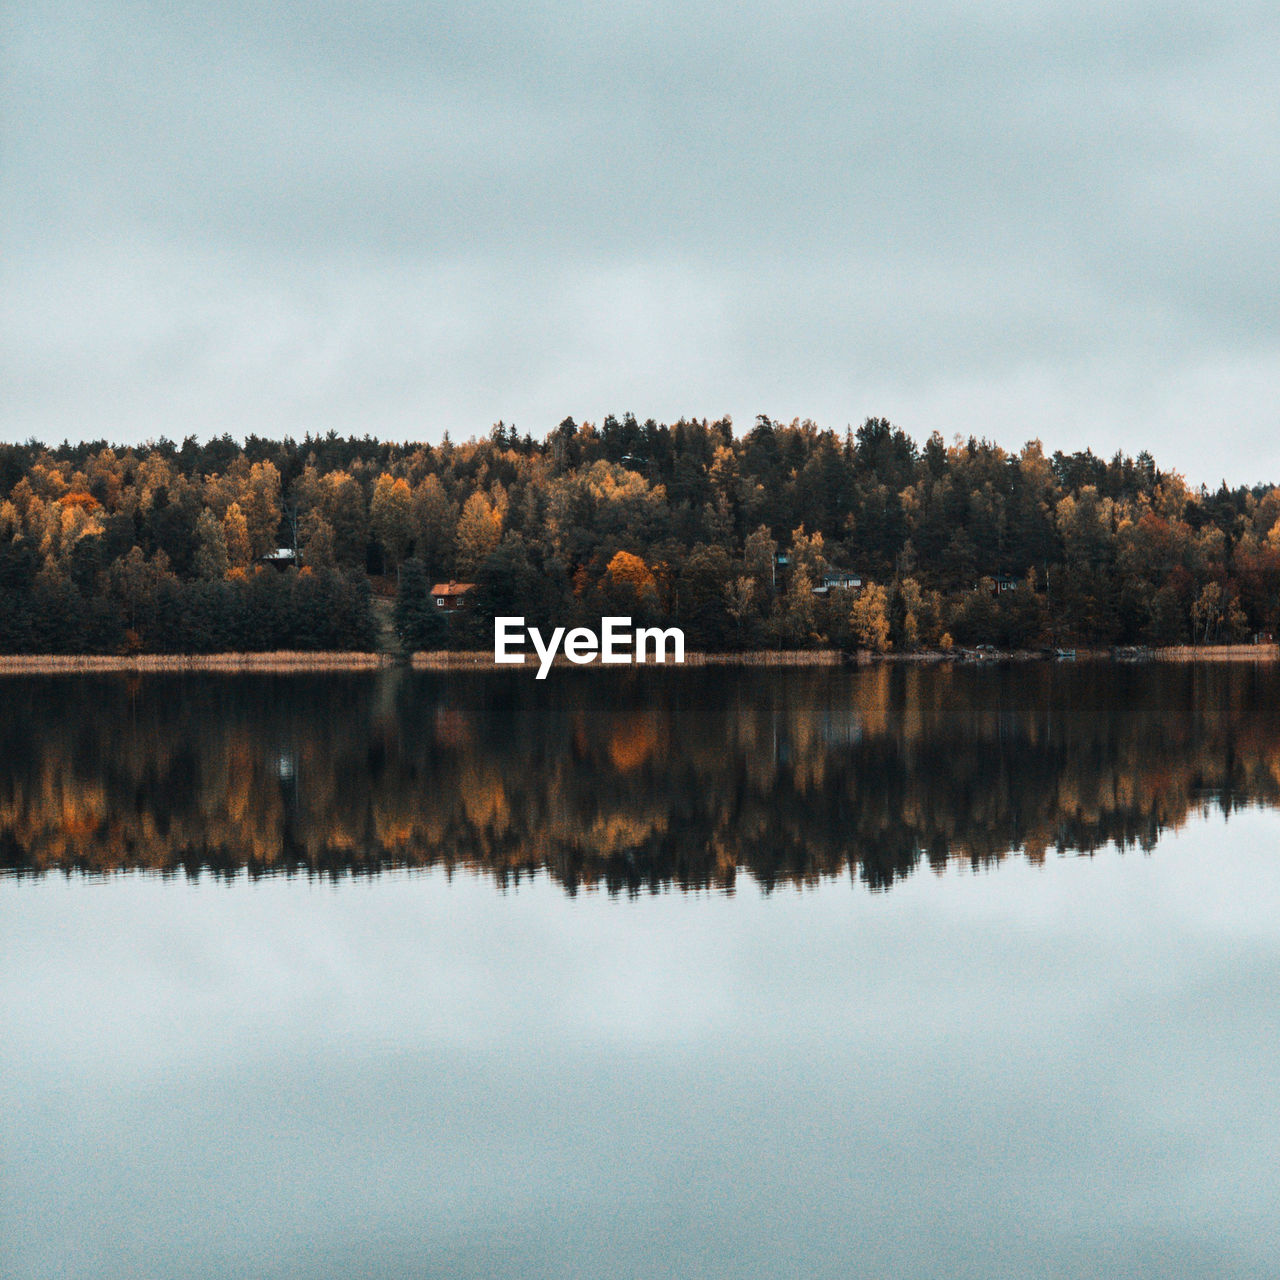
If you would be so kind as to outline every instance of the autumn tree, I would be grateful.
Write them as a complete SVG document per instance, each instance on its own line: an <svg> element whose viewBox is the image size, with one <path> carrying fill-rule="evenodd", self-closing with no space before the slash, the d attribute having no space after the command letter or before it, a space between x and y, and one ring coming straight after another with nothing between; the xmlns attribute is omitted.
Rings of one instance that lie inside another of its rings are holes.
<svg viewBox="0 0 1280 1280"><path fill-rule="evenodd" d="M792 572L803 571L811 585L819 585L828 569L823 536L820 531L806 535L805 527L802 523L798 528L793 531L790 553Z"/></svg>
<svg viewBox="0 0 1280 1280"><path fill-rule="evenodd" d="M363 491L359 483L346 471L337 471L324 476L320 485L320 510L332 533L333 554L336 564L355 569L364 569L369 533L368 515Z"/></svg>
<svg viewBox="0 0 1280 1280"><path fill-rule="evenodd" d="M746 641L754 623L758 621L759 613L757 602L757 590L755 581L750 575L742 574L725 583L724 590L726 612L734 623L737 643L741 645Z"/></svg>
<svg viewBox="0 0 1280 1280"><path fill-rule="evenodd" d="M412 494L412 515L414 534L415 555L426 567L429 572L446 578L454 569L455 539L459 516L457 505L448 496L438 476L430 473L418 483Z"/></svg>
<svg viewBox="0 0 1280 1280"><path fill-rule="evenodd" d="M222 523L226 554L231 569L246 570L252 563L252 548L247 521L244 516L238 503L233 502L228 509Z"/></svg>
<svg viewBox="0 0 1280 1280"><path fill-rule="evenodd" d="M824 643L826 638L818 632L819 612L819 601L813 590L815 584L803 561L789 570L785 593L776 599L771 621L774 638L779 645L787 647L804 647Z"/></svg>
<svg viewBox="0 0 1280 1280"><path fill-rule="evenodd" d="M370 521L373 534L383 549L386 570L391 573L400 563L414 538L413 497L408 483L405 479L383 474L376 481L370 507Z"/></svg>
<svg viewBox="0 0 1280 1280"><path fill-rule="evenodd" d="M269 461L255 462L250 468L246 483L238 501L247 525L252 558L256 559L267 555L276 550L278 529L281 521L281 483L278 469Z"/></svg>
<svg viewBox="0 0 1280 1280"><path fill-rule="evenodd" d="M882 585L868 582L857 595L850 611L850 628L852 640L857 647L876 653L884 653L890 646L890 629L887 591Z"/></svg>
<svg viewBox="0 0 1280 1280"><path fill-rule="evenodd" d="M776 558L778 547L767 526L761 525L745 538L743 564L746 574L754 583L754 592L757 602L762 604L770 598L774 591L776 580Z"/></svg>
<svg viewBox="0 0 1280 1280"><path fill-rule="evenodd" d="M605 574L605 590L611 604L639 613L648 613L656 608L658 600L657 584L653 573L642 558L625 551L618 551L609 562Z"/></svg>
<svg viewBox="0 0 1280 1280"><path fill-rule="evenodd" d="M333 568L337 562L335 533L333 527L318 509L308 514L303 520L301 528L301 557L303 565L312 569Z"/></svg>
<svg viewBox="0 0 1280 1280"><path fill-rule="evenodd" d="M220 581L225 578L230 567L230 559L224 527L211 510L205 509L197 520L196 532L198 544L195 559L195 566L198 577L208 580Z"/></svg>
<svg viewBox="0 0 1280 1280"><path fill-rule="evenodd" d="M457 525L457 571L464 575L474 574L485 557L495 550L501 538L503 521L501 513L485 493L475 492L466 500Z"/></svg>

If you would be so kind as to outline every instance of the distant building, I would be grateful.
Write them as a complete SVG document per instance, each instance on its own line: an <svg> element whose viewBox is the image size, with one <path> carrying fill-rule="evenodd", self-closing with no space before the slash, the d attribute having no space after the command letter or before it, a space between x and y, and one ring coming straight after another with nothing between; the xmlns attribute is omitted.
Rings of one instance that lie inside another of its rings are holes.
<svg viewBox="0 0 1280 1280"><path fill-rule="evenodd" d="M824 574L813 588L814 594L825 595L832 590L856 591L861 589L863 585L863 579L861 575L851 571L830 569Z"/></svg>
<svg viewBox="0 0 1280 1280"><path fill-rule="evenodd" d="M259 558L259 563L283 569L296 564L297 557L293 547L281 547Z"/></svg>
<svg viewBox="0 0 1280 1280"><path fill-rule="evenodd" d="M994 587L994 593L998 595L1021 588L1025 585L1024 579L1001 575L995 575L993 579Z"/></svg>
<svg viewBox="0 0 1280 1280"><path fill-rule="evenodd" d="M474 588L475 583L460 583L452 581L448 583L437 584L432 587L431 594L437 607L449 611L456 611L463 607L465 594Z"/></svg>

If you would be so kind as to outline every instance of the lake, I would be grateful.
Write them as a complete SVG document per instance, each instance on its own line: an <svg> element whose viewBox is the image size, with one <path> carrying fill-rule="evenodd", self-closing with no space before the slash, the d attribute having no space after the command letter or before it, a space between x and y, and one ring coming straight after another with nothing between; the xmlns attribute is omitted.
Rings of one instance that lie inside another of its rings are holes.
<svg viewBox="0 0 1280 1280"><path fill-rule="evenodd" d="M1280 1070L1280 671L1273 665L1050 664L819 669L557 670L543 683L516 673L11 678L0 682L0 1270L15 1278L216 1277L1254 1277L1276 1273Z"/></svg>

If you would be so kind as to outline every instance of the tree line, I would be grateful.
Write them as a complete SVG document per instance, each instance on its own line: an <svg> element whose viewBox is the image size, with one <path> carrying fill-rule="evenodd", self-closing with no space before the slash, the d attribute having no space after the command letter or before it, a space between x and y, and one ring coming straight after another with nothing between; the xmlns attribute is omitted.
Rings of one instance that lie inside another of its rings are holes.
<svg viewBox="0 0 1280 1280"><path fill-rule="evenodd" d="M431 445L337 436L159 441L137 449L97 442L0 446L0 652L206 652L230 649L363 649L374 644L373 588L396 597L394 622L405 649L487 647L495 614L522 614L535 625L596 625L605 613L683 627L692 649L834 647L907 650L958 645L1166 644L1245 641L1280 625L1280 487L1195 488L1144 453L1105 460L1088 451L1047 455L1038 440L1013 453L987 440L931 437L922 446L883 418L839 434L804 420L785 424L762 417L738 435L728 420L639 421L628 415L594 424L567 419L540 440L499 423L484 438ZM457 615L436 608L430 586L451 579L475 584ZM858 577L858 588L825 585L833 569ZM265 560L281 547L292 566L282 571Z"/></svg>

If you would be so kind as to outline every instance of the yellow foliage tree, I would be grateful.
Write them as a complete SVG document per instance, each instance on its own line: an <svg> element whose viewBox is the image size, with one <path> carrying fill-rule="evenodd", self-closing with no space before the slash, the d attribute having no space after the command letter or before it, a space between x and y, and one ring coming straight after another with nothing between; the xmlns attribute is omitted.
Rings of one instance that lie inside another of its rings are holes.
<svg viewBox="0 0 1280 1280"><path fill-rule="evenodd" d="M476 492L467 499L458 522L457 531L457 559L458 571L463 574L473 574L482 562L497 546L501 538L503 522L501 513L484 493Z"/></svg>
<svg viewBox="0 0 1280 1280"><path fill-rule="evenodd" d="M885 652L889 647L890 626L888 612L888 597L884 586L869 583L859 594L852 607L850 614L850 624L853 640L858 647L878 653Z"/></svg>
<svg viewBox="0 0 1280 1280"><path fill-rule="evenodd" d="M637 605L654 605L657 600L657 583L652 571L641 557L625 551L618 551L610 561L606 571L607 584L621 597L627 597Z"/></svg>
<svg viewBox="0 0 1280 1280"><path fill-rule="evenodd" d="M376 481L370 507L370 517L373 534L384 550L387 571L393 571L403 559L414 537L413 496L409 484L404 478L382 474Z"/></svg>
<svg viewBox="0 0 1280 1280"><path fill-rule="evenodd" d="M265 556L276 549L278 528L281 520L281 484L278 470L269 460L252 464L245 489L237 500L247 523L252 556Z"/></svg>
<svg viewBox="0 0 1280 1280"><path fill-rule="evenodd" d="M228 561L231 568L247 568L252 560L252 549L247 522L238 503L231 503L223 522L223 530Z"/></svg>

